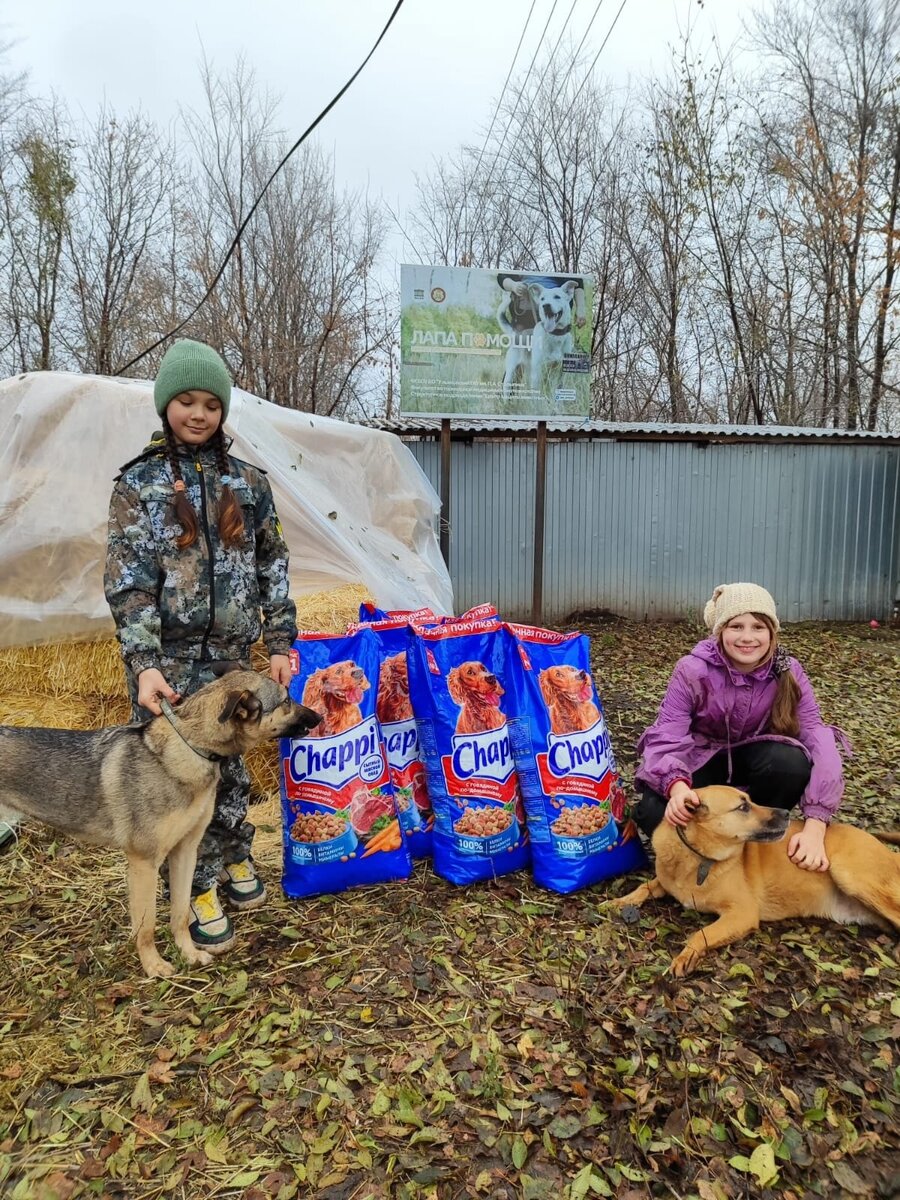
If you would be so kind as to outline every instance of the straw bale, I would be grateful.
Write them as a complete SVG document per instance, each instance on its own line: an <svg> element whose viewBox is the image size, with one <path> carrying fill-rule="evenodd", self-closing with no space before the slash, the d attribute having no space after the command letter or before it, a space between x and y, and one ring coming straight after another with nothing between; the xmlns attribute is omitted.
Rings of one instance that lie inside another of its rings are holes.
<svg viewBox="0 0 900 1200"><path fill-rule="evenodd" d="M300 631L342 632L347 623L357 621L361 602L372 599L368 588L361 584L349 584L341 587L295 597L297 609L297 621Z"/></svg>
<svg viewBox="0 0 900 1200"><path fill-rule="evenodd" d="M73 694L99 694L110 697L127 695L125 675L118 644L114 638L91 642L68 642L0 649L0 688L25 695L58 696ZM305 631L341 632L348 622L357 620L360 603L370 597L368 589L362 584L350 584L343 587L301 595L297 600L298 626ZM266 662L264 649L261 644L254 652L254 665L263 668Z"/></svg>
<svg viewBox="0 0 900 1200"><path fill-rule="evenodd" d="M96 729L109 725L129 723L132 715L118 642L113 638L92 642L69 642L0 650L0 724L73 729ZM341 632L348 622L357 620L361 602L370 598L368 589L359 583L303 595L296 598L298 626L303 631ZM256 748L246 757L254 797L278 796L280 763L276 744ZM268 657L262 641L252 648L251 661L256 670L267 670Z"/></svg>
<svg viewBox="0 0 900 1200"><path fill-rule="evenodd" d="M0 690L12 690L26 695L61 696L68 694L99 694L110 697L127 695L124 669L117 642L112 638L100 641L55 643L38 646L0 649Z"/></svg>
<svg viewBox="0 0 900 1200"><path fill-rule="evenodd" d="M4 690L0 696L0 723L21 727L37 727L92 730L127 722L130 718L130 705L125 698L104 696L99 694L85 694L43 695Z"/></svg>

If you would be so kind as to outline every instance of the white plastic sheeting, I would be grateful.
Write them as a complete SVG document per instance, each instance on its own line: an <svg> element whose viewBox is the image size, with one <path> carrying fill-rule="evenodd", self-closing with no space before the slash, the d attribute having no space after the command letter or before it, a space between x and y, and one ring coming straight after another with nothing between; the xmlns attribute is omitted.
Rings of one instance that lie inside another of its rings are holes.
<svg viewBox="0 0 900 1200"><path fill-rule="evenodd" d="M140 453L160 424L148 382L42 371L0 381L0 643L2 647L105 637L114 630L103 592L108 506L113 480L122 465ZM412 608L428 605L438 612L453 612L452 586L435 535L440 500L413 456L394 434L285 409L235 389L225 430L233 436L232 454L266 469L291 554L290 573L294 595L355 583L365 584L380 607Z"/></svg>

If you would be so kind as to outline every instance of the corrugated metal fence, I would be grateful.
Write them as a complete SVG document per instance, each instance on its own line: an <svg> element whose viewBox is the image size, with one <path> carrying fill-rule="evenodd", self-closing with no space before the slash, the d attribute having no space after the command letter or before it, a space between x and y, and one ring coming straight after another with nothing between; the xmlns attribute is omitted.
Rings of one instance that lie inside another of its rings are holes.
<svg viewBox="0 0 900 1200"><path fill-rule="evenodd" d="M716 583L744 579L762 583L774 593L783 620L890 618L897 599L900 572L900 444L767 438L763 441L611 440L594 437L547 441L542 619L559 622L575 610L602 609L633 618L695 616ZM450 569L459 611L479 601L492 601L508 617L529 618L532 602L536 443L530 439L454 438L452 443ZM440 491L440 441L408 439L406 443L434 485Z"/></svg>

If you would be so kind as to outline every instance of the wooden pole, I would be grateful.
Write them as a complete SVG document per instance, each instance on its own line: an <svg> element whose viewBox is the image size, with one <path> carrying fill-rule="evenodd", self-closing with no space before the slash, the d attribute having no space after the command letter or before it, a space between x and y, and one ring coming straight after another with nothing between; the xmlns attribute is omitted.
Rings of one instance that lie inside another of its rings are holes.
<svg viewBox="0 0 900 1200"><path fill-rule="evenodd" d="M535 485L535 507L533 553L532 623L539 624L543 618L543 575L544 553L545 516L546 454L546 442L547 428L546 421L540 420L537 425Z"/></svg>
<svg viewBox="0 0 900 1200"><path fill-rule="evenodd" d="M449 418L443 418L441 422L441 459L440 492L441 508L439 537L441 554L449 570L450 562L450 532L451 472L451 423Z"/></svg>

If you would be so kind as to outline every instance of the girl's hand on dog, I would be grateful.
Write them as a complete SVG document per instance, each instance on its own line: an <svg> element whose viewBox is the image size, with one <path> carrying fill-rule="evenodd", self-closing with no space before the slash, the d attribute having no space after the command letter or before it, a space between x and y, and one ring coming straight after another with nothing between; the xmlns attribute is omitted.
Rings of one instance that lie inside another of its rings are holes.
<svg viewBox="0 0 900 1200"><path fill-rule="evenodd" d="M671 826L684 826L688 824L701 802L696 792L684 781L678 780L672 786L669 792L669 797L665 812L665 819Z"/></svg>
<svg viewBox="0 0 900 1200"><path fill-rule="evenodd" d="M823 872L828 870L830 865L824 846L825 831L827 827L824 822L814 819L807 819L802 830L791 837L788 847L788 856L794 864L806 870Z"/></svg>
<svg viewBox="0 0 900 1200"><path fill-rule="evenodd" d="M177 702L180 698L179 693L172 689L160 671L155 668L148 668L140 673L138 677L138 703L143 707L156 715L161 715L160 698L164 698L172 703Z"/></svg>
<svg viewBox="0 0 900 1200"><path fill-rule="evenodd" d="M290 685L292 676L289 656L278 654L270 655L270 666L269 673L271 678L276 682L286 687Z"/></svg>

